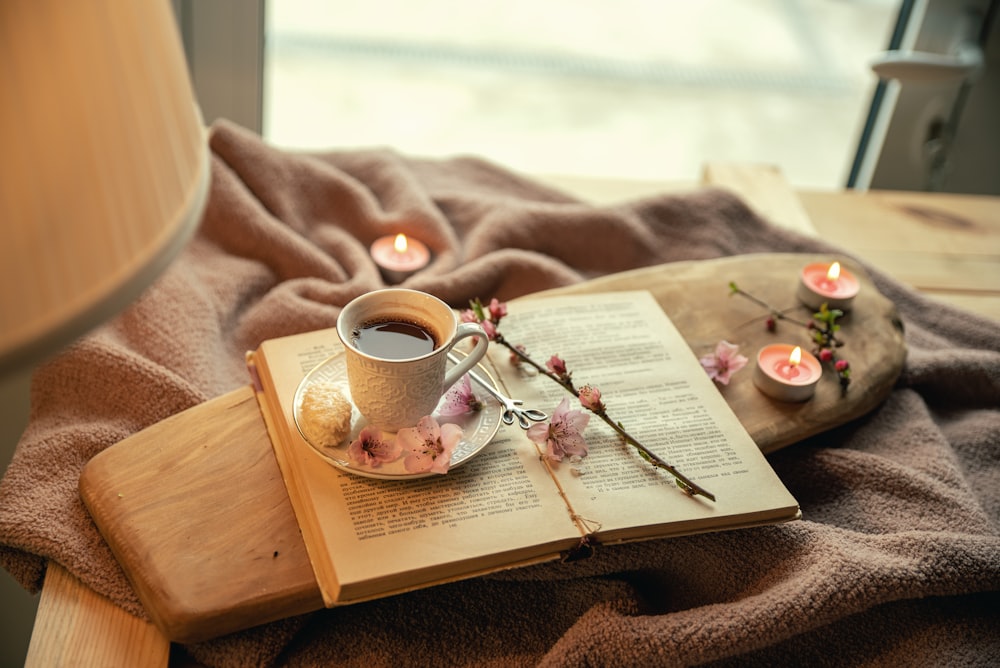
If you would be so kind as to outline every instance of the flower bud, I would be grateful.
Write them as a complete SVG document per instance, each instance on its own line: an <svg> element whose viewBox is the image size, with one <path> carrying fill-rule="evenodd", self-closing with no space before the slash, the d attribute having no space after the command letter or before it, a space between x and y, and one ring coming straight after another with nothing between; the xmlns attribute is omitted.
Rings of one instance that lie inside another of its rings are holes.
<svg viewBox="0 0 1000 668"><path fill-rule="evenodd" d="M593 412L598 413L603 412L605 408L601 400L601 393L599 389L590 385L585 385L579 391L578 397L583 407Z"/></svg>

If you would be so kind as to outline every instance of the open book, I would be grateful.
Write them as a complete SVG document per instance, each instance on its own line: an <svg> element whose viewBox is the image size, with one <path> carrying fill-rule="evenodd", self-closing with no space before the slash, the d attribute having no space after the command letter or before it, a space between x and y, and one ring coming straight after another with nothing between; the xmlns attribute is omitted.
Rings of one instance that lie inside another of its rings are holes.
<svg viewBox="0 0 1000 668"><path fill-rule="evenodd" d="M334 328L270 340L248 356L259 403L325 604L329 607L384 596L511 567L561 558L579 546L583 538L600 545L775 523L799 518L799 508L666 315L648 292L635 292L514 299L500 329L509 342L523 344L537 362L556 354L565 360L578 387L588 383L601 389L609 415L652 451L716 496L716 502L686 495L666 472L653 468L596 416L584 431L590 454L580 462L549 463L516 423L503 426L473 458L444 475L408 480L381 480L348 473L333 465L302 437L295 423L294 400L299 384L314 366L343 352ZM505 393L550 414L567 393L549 378L529 375L511 365L507 349L493 343L481 366Z"/></svg>

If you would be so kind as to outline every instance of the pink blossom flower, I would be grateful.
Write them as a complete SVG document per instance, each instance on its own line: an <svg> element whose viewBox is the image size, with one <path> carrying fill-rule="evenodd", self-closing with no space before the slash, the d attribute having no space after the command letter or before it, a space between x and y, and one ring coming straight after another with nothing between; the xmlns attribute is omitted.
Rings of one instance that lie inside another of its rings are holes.
<svg viewBox="0 0 1000 668"><path fill-rule="evenodd" d="M466 309L461 311L460 312L459 317L462 322L476 323L481 325L486 333L489 340L495 340L496 334L496 327L494 323L487 319L481 320L474 309Z"/></svg>
<svg viewBox="0 0 1000 668"><path fill-rule="evenodd" d="M732 374L743 368L749 362L745 356L738 354L739 347L724 340L718 343L714 354L704 356L700 358L700 363L712 379L723 385L728 385Z"/></svg>
<svg viewBox="0 0 1000 668"><path fill-rule="evenodd" d="M841 359L835 363L835 367L836 371L841 372L846 371L850 366L847 360Z"/></svg>
<svg viewBox="0 0 1000 668"><path fill-rule="evenodd" d="M605 407L601 400L601 391L596 387L589 385L585 385L579 391L578 396L583 407L595 413L599 413L604 411Z"/></svg>
<svg viewBox="0 0 1000 668"><path fill-rule="evenodd" d="M546 363L546 367L561 380L566 381L570 379L571 374L567 369L565 361L556 355L553 355Z"/></svg>
<svg viewBox="0 0 1000 668"><path fill-rule="evenodd" d="M539 445L544 445L546 449L546 457L554 461L562 461L565 456L578 456L583 457L588 454L588 446L582 434L590 419L590 415L576 409L570 411L568 399L564 398L557 407L548 423L539 423L531 426L526 433L528 438Z"/></svg>
<svg viewBox="0 0 1000 668"><path fill-rule="evenodd" d="M472 303L473 308L462 310L459 315L462 322L478 323L482 326L490 341L496 340L497 332L496 326L499 322L507 313L507 304L493 298L487 307L484 307L478 298Z"/></svg>
<svg viewBox="0 0 1000 668"><path fill-rule="evenodd" d="M492 298L489 304L488 309L490 316L490 320L494 323L498 324L503 317L507 315L507 307L506 303L500 301L496 298Z"/></svg>
<svg viewBox="0 0 1000 668"><path fill-rule="evenodd" d="M431 416L425 416L419 420L416 427L400 429L397 433L397 440L400 444L402 452L406 454L404 464L407 471L412 473L429 471L443 474L447 473L453 451L463 436L463 429L457 425L449 423L440 426Z"/></svg>
<svg viewBox="0 0 1000 668"><path fill-rule="evenodd" d="M491 341L495 340L497 332L496 327L494 323L488 320L479 323L485 331L487 338Z"/></svg>
<svg viewBox="0 0 1000 668"><path fill-rule="evenodd" d="M447 391L437 412L440 416L447 417L462 415L471 412L476 412L482 409L483 404L476 396L472 389L470 378L467 373Z"/></svg>
<svg viewBox="0 0 1000 668"><path fill-rule="evenodd" d="M348 447L348 454L352 461L362 465L378 468L383 464L396 460L400 455L400 447L395 438L391 437L385 438L381 430L372 426L366 426L361 431L358 436Z"/></svg>
<svg viewBox="0 0 1000 668"><path fill-rule="evenodd" d="M819 359L822 361L831 361L833 358L833 354L831 350L827 348L823 348L823 349L819 351Z"/></svg>

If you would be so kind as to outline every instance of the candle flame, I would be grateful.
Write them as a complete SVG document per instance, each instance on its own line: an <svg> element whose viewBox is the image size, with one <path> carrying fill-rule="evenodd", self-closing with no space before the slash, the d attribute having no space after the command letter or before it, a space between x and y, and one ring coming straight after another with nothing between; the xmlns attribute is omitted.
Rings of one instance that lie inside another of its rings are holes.
<svg viewBox="0 0 1000 668"><path fill-rule="evenodd" d="M394 242L394 248L397 253L405 253L408 247L408 243L405 234L401 233L396 235Z"/></svg>
<svg viewBox="0 0 1000 668"><path fill-rule="evenodd" d="M801 360L801 348L797 346L790 352L789 358L789 365L794 368L800 364Z"/></svg>
<svg viewBox="0 0 1000 668"><path fill-rule="evenodd" d="M840 263L835 261L831 264L827 273L827 279L830 281L838 281L841 271Z"/></svg>

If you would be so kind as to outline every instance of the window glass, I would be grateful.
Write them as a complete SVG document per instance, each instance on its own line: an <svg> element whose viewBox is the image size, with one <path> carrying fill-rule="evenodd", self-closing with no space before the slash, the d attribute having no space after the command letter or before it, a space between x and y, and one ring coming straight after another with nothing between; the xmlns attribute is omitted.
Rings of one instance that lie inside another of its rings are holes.
<svg viewBox="0 0 1000 668"><path fill-rule="evenodd" d="M410 154L433 156L477 154L527 173L691 182L706 161L764 162L778 165L796 187L842 187L877 80L867 63L887 45L899 0L625 0L613 3L584 0L480 0L476 2L383 0L282 0L267 4L263 123L267 140L294 148L340 148L388 146Z"/></svg>

